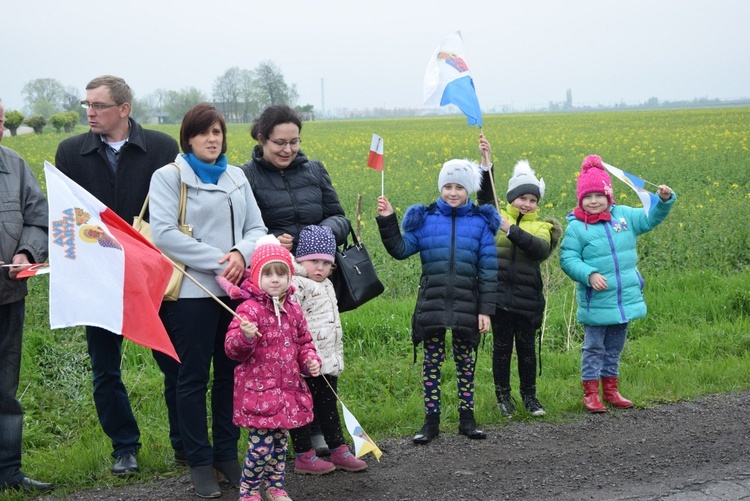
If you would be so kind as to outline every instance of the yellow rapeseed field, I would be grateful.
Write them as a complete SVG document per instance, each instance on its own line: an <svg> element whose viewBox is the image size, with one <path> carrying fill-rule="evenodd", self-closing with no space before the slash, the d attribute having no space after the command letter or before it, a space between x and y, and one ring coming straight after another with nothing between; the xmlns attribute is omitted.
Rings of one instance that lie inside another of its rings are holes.
<svg viewBox="0 0 750 501"><path fill-rule="evenodd" d="M484 117L484 133L492 144L496 187L502 201L507 187L507 180L515 161L525 158L546 182L548 192L539 205L543 215L563 220L576 203L575 185L581 162L588 154L598 154L607 162L655 184L669 184L679 196L674 211L658 231L643 237L641 267L659 269L708 266L727 273L750 264L750 238L746 223L750 218L750 153L748 145L750 134L750 108L684 110L502 115ZM384 190L400 216L414 203L431 203L437 196L437 177L443 161L453 158L479 159L478 143L479 128L467 126L464 117L304 122L302 150L310 157L324 161L349 217L356 219L358 195L362 197L361 232L394 296L412 293L418 272L416 263L395 263L382 250L374 221L377 196L381 194L381 173L365 166L372 133L384 137L385 153ZM47 132L40 136L6 137L3 144L18 151L39 175L45 159L53 161L57 143L66 136ZM228 126L229 163L240 165L248 161L253 144L247 123ZM639 206L641 202L627 186L615 179L616 200L621 204ZM179 125L153 126L177 137Z"/></svg>

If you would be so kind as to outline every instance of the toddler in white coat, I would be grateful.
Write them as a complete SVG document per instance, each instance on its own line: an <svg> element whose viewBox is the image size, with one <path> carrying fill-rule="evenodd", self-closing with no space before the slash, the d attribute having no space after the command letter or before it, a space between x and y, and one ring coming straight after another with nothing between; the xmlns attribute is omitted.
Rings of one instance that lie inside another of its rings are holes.
<svg viewBox="0 0 750 501"><path fill-rule="evenodd" d="M326 442L331 450L329 462L317 457L312 445L310 424L290 431L296 457L294 473L321 475L339 469L347 471L360 471L367 468L367 464L354 456L344 440L336 397L338 377L344 367L342 329L333 283L328 278L333 271L336 242L331 227L310 225L302 229L298 238L295 271L293 282L296 289L293 297L301 306L318 353L322 361L321 376L305 378L312 395L314 415L319 424Z"/></svg>

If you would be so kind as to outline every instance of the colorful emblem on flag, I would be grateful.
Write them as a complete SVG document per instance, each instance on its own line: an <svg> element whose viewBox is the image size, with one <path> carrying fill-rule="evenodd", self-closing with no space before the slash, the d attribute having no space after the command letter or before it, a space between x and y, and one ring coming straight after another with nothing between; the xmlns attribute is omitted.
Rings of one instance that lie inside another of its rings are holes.
<svg viewBox="0 0 750 501"><path fill-rule="evenodd" d="M84 325L96 326L121 335L136 343L179 359L158 315L163 295L172 274L172 265L160 251L111 210L49 163L45 162L44 168L47 185L50 218L49 249L49 263L54 272L50 273L49 310L51 328L57 328Z"/></svg>

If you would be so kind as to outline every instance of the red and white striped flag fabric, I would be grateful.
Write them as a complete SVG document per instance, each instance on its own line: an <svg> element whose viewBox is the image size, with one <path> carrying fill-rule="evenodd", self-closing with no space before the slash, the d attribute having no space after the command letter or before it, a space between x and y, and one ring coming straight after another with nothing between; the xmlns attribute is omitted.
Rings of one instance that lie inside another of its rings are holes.
<svg viewBox="0 0 750 501"><path fill-rule="evenodd" d="M158 311L173 269L171 263L148 241L110 209L52 165L46 162L44 167L49 201L49 252L50 272L49 308L51 328L85 325L100 327L123 336L133 342L179 359L158 315Z"/></svg>
<svg viewBox="0 0 750 501"><path fill-rule="evenodd" d="M382 171L384 168L384 158L383 139L379 136L373 133L372 137L369 155L367 163L368 167L378 170Z"/></svg>

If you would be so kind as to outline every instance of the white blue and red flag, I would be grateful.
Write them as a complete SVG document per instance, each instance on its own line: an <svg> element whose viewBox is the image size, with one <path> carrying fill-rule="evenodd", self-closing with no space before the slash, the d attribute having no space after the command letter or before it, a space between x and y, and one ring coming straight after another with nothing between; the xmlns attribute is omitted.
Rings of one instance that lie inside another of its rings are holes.
<svg viewBox="0 0 750 501"><path fill-rule="evenodd" d="M447 37L435 51L429 61L425 75L424 88L424 98L426 106L443 106L452 104L459 108L467 118L468 124L482 126L482 116L473 80L466 61L464 47L460 31L456 31Z"/></svg>
<svg viewBox="0 0 750 501"><path fill-rule="evenodd" d="M121 335L133 342L179 359L158 315L163 295L172 274L173 266L158 249L105 205L46 161L44 167L49 201L49 259L50 267L49 312L51 329L81 325L96 326Z"/></svg>
<svg viewBox="0 0 750 501"><path fill-rule="evenodd" d="M647 215L651 208L657 204L660 197L644 188L646 184L652 184L632 174L626 172L609 164L602 162L604 166L610 173L612 175L630 186L635 192L641 201Z"/></svg>

